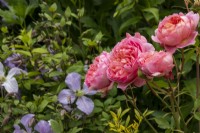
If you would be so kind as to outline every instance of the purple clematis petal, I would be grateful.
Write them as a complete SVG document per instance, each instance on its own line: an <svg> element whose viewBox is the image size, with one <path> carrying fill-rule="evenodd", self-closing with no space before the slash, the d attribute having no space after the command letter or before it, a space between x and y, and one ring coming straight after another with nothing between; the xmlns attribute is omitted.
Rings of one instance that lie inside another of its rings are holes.
<svg viewBox="0 0 200 133"><path fill-rule="evenodd" d="M83 96L79 98L78 99L76 103L78 109L80 109L80 110L88 115L93 111L94 105L93 101L91 99L84 96Z"/></svg>
<svg viewBox="0 0 200 133"><path fill-rule="evenodd" d="M64 89L59 93L58 97L58 101L63 104L72 104L75 100L76 97L73 91L69 89Z"/></svg>
<svg viewBox="0 0 200 133"><path fill-rule="evenodd" d="M66 78L65 81L65 82L69 88L75 92L76 92L76 91L81 89L81 75L75 72L71 72L73 73L69 73Z"/></svg>
<svg viewBox="0 0 200 133"><path fill-rule="evenodd" d="M83 91L85 95L93 95L97 93L97 91L93 90L89 90L86 84L84 82L83 87Z"/></svg>
<svg viewBox="0 0 200 133"><path fill-rule="evenodd" d="M21 130L19 125L14 125L15 131L14 129L13 133L27 133L23 130Z"/></svg>
<svg viewBox="0 0 200 133"><path fill-rule="evenodd" d="M71 112L73 110L71 106L66 104L63 104L62 107L69 112Z"/></svg>
<svg viewBox="0 0 200 133"><path fill-rule="evenodd" d="M26 114L28 115L24 115L21 120L21 122L25 128L27 132L28 133L32 133L32 129L31 126L34 120L34 118L32 118L36 115L32 114Z"/></svg>
<svg viewBox="0 0 200 133"><path fill-rule="evenodd" d="M52 129L51 128L51 127L47 121L41 120L35 125L37 126L33 127L35 128L33 129L39 133L53 133Z"/></svg>

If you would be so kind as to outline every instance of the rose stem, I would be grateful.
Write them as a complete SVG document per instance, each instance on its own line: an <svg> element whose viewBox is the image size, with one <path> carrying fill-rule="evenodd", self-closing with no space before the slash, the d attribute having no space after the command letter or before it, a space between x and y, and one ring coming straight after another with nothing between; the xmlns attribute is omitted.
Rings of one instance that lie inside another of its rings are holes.
<svg viewBox="0 0 200 133"><path fill-rule="evenodd" d="M157 131L151 124L143 115L141 111L139 110L135 104L134 105L133 99L129 99L129 98L128 94L124 91L123 91L125 95L128 100L139 113L143 118L148 125L149 125L154 132L155 133L159 133Z"/></svg>
<svg viewBox="0 0 200 133"><path fill-rule="evenodd" d="M199 97L199 78L200 80L199 73L199 49L197 45L196 52L196 96L197 100ZM200 130L200 120L199 122L199 132ZM200 112L200 108L198 108L198 112Z"/></svg>
<svg viewBox="0 0 200 133"><path fill-rule="evenodd" d="M169 105L167 104L169 103L167 103L154 91L147 81L146 82L148 87L156 97L160 100L161 100L161 102L165 105L166 105L167 108L171 110L169 111L172 111Z"/></svg>

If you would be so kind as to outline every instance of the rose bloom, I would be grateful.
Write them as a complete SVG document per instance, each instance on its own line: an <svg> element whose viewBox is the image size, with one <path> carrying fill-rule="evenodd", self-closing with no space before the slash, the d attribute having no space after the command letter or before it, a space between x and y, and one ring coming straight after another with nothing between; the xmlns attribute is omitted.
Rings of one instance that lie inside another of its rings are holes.
<svg viewBox="0 0 200 133"><path fill-rule="evenodd" d="M139 68L144 75L146 75L147 78L150 78L163 76L168 77L170 78L172 73L172 68L174 67L172 54L168 52L160 51L161 52L154 51L150 51L152 52L148 52L140 54L137 63L138 61Z"/></svg>
<svg viewBox="0 0 200 133"><path fill-rule="evenodd" d="M195 37L197 36L198 32L196 31L195 30L198 24L199 20L199 14L195 14L191 11L185 15L182 13L170 15L171 16L166 17L160 22L158 27L155 31L155 36L152 36L152 39L156 42L161 44L166 50L167 51L173 53L175 52L177 48L183 48L187 46L195 43Z"/></svg>
<svg viewBox="0 0 200 133"><path fill-rule="evenodd" d="M117 43L115 47L113 48L111 52L110 61L107 71L107 75L110 80L115 82L118 83L118 88L125 90L129 84L132 84L138 87L139 87L145 84L145 82L143 79L139 78L137 74L138 68L137 59L139 54L144 52L153 51L155 50L153 46L149 43L147 41L145 37L140 35L140 33L135 33L135 36L131 36L131 35L127 33L126 36L126 38L121 41L122 42Z"/></svg>
<svg viewBox="0 0 200 133"><path fill-rule="evenodd" d="M94 59L93 64L92 63L89 67L89 71L88 69L85 80L86 85L90 88L88 89L98 90L104 92L105 92L111 89L113 84L113 82L108 79L106 73L106 69L107 71L110 55L109 53L103 51L101 54Z"/></svg>

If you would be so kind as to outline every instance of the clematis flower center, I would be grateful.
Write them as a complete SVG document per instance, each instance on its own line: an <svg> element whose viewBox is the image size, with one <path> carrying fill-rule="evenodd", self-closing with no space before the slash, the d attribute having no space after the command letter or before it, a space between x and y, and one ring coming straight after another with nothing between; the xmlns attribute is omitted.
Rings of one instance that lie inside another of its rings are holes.
<svg viewBox="0 0 200 133"><path fill-rule="evenodd" d="M3 76L0 76L0 84L4 83L6 80L7 79Z"/></svg>
<svg viewBox="0 0 200 133"><path fill-rule="evenodd" d="M79 90L74 94L78 97L80 97L84 95L84 92L81 90Z"/></svg>

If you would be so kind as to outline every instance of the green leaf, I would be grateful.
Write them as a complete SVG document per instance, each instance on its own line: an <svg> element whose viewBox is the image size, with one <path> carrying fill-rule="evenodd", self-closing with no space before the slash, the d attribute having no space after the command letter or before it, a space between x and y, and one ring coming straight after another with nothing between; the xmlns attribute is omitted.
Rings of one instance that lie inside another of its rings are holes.
<svg viewBox="0 0 200 133"><path fill-rule="evenodd" d="M122 111L121 106L117 111L117 117L120 118L121 118L121 115Z"/></svg>
<svg viewBox="0 0 200 133"><path fill-rule="evenodd" d="M59 93L62 89L66 87L66 83L64 82L60 82L59 86L58 87L56 92Z"/></svg>
<svg viewBox="0 0 200 133"><path fill-rule="evenodd" d="M162 128L163 129L170 129L171 127L169 123L166 119L161 117L156 117L158 118L154 118L154 119L158 125L158 127Z"/></svg>
<svg viewBox="0 0 200 133"><path fill-rule="evenodd" d="M66 24L65 19L63 16L60 21L60 24L62 28L65 24Z"/></svg>
<svg viewBox="0 0 200 133"><path fill-rule="evenodd" d="M78 10L78 16L81 17L84 15L85 9L83 8L79 9Z"/></svg>
<svg viewBox="0 0 200 133"><path fill-rule="evenodd" d="M200 97L197 99L195 99L194 104L194 110L197 110L200 106Z"/></svg>
<svg viewBox="0 0 200 133"><path fill-rule="evenodd" d="M128 115L125 122L125 126L128 127L130 120L130 116Z"/></svg>
<svg viewBox="0 0 200 133"><path fill-rule="evenodd" d="M7 11L4 11L0 9L0 15L3 19L3 21L7 22L5 23L14 24L21 24L20 20L19 22L19 17L17 16L12 12L5 10Z"/></svg>
<svg viewBox="0 0 200 133"><path fill-rule="evenodd" d="M67 132L68 133L77 133L81 131L82 130L84 129L82 128L74 127Z"/></svg>
<svg viewBox="0 0 200 133"><path fill-rule="evenodd" d="M159 22L159 10L156 8L147 8L142 10L146 12L152 13L155 18L156 21Z"/></svg>
<svg viewBox="0 0 200 133"><path fill-rule="evenodd" d="M29 51L19 50L14 50L15 52L20 54L25 55L31 57L32 56L30 52Z"/></svg>
<svg viewBox="0 0 200 133"><path fill-rule="evenodd" d="M122 117L131 110L129 109L131 108L129 108L125 109L121 114L121 118Z"/></svg>
<svg viewBox="0 0 200 133"><path fill-rule="evenodd" d="M44 12L44 16L50 21L52 21L53 20L51 16L49 14L45 13Z"/></svg>
<svg viewBox="0 0 200 133"><path fill-rule="evenodd" d="M120 95L122 96L117 96L116 99L120 101L122 101L126 100L126 96L124 95Z"/></svg>
<svg viewBox="0 0 200 133"><path fill-rule="evenodd" d="M37 113L38 112L42 112L47 105L48 105L49 101L48 101L44 99L40 104L38 107Z"/></svg>
<svg viewBox="0 0 200 133"><path fill-rule="evenodd" d="M94 113L98 113L102 112L103 109L100 107L96 107L95 105L93 112Z"/></svg>
<svg viewBox="0 0 200 133"><path fill-rule="evenodd" d="M51 119L50 121L53 132L58 133L63 133L63 130L61 125L56 121Z"/></svg>
<svg viewBox="0 0 200 133"><path fill-rule="evenodd" d="M59 71L54 71L50 73L49 76L49 77L53 77L57 76L64 75L64 73Z"/></svg>
<svg viewBox="0 0 200 133"><path fill-rule="evenodd" d="M48 83L44 83L41 85L48 87L52 87L57 85L59 83L55 82L46 82Z"/></svg>
<svg viewBox="0 0 200 133"><path fill-rule="evenodd" d="M107 120L111 119L110 118L109 114L103 111L102 113L102 117L106 119Z"/></svg>
<svg viewBox="0 0 200 133"><path fill-rule="evenodd" d="M94 101L95 106L101 107L105 106L104 105L100 100L96 99Z"/></svg>
<svg viewBox="0 0 200 133"><path fill-rule="evenodd" d="M94 41L100 41L102 39L103 35L101 31L99 32L98 33L95 37Z"/></svg>
<svg viewBox="0 0 200 133"><path fill-rule="evenodd" d="M127 30L127 28L138 23L141 19L141 17L140 16L136 16L136 17L131 18L122 23L122 24L119 29L119 33L121 36L122 32L123 32Z"/></svg>
<svg viewBox="0 0 200 133"><path fill-rule="evenodd" d="M107 106L112 104L113 99L114 98L110 97L107 99L106 100L104 103L104 106L107 107Z"/></svg>
<svg viewBox="0 0 200 133"><path fill-rule="evenodd" d="M38 4L38 0L29 0L29 4L27 8L26 7L25 16L29 15L33 15L32 14L34 11L39 5Z"/></svg>
<svg viewBox="0 0 200 133"><path fill-rule="evenodd" d="M31 88L31 80L26 80L24 83L24 87L28 90L32 89Z"/></svg>
<svg viewBox="0 0 200 133"><path fill-rule="evenodd" d="M67 69L67 73L74 72L78 72L79 73L83 72L84 68L83 63L80 61L78 61L78 62L74 64L70 67Z"/></svg>
<svg viewBox="0 0 200 133"><path fill-rule="evenodd" d="M4 27L1 27L1 31L5 34L6 33L8 33L8 29L5 25Z"/></svg>
<svg viewBox="0 0 200 133"><path fill-rule="evenodd" d="M32 77L35 76L40 75L40 72L36 71L32 71L28 72L28 77Z"/></svg>
<svg viewBox="0 0 200 133"><path fill-rule="evenodd" d="M186 80L184 80L185 88L182 90L185 91L194 99L196 98L196 78L192 79L188 80L190 79Z"/></svg>
<svg viewBox="0 0 200 133"><path fill-rule="evenodd" d="M14 1L11 2L10 0L9 3L12 8L11 10L18 16L24 19L24 21L26 16L25 15L26 9L28 5L26 1L27 0L18 0Z"/></svg>
<svg viewBox="0 0 200 133"><path fill-rule="evenodd" d="M55 12L57 9L57 5L58 4L54 3L49 7L49 11L51 12Z"/></svg>
<svg viewBox="0 0 200 133"><path fill-rule="evenodd" d="M49 53L47 49L45 48L36 48L32 50L32 53L38 53L42 54Z"/></svg>
<svg viewBox="0 0 200 133"><path fill-rule="evenodd" d="M195 112L194 117L196 119L199 121L200 121L200 112Z"/></svg>
<svg viewBox="0 0 200 133"><path fill-rule="evenodd" d="M67 7L65 11L65 17L69 18L71 15L71 11L70 7Z"/></svg>

